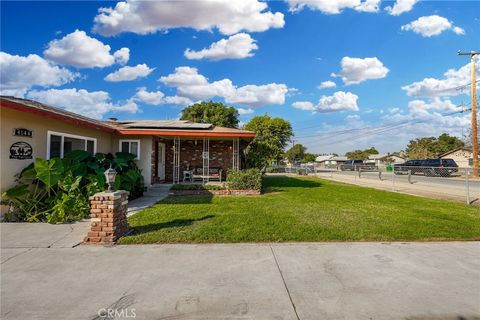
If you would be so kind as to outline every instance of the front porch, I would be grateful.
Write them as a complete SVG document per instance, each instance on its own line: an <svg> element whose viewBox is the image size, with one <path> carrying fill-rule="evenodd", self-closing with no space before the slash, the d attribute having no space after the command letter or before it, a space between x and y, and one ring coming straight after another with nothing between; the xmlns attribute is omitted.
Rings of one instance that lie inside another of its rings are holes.
<svg viewBox="0 0 480 320"><path fill-rule="evenodd" d="M214 182L220 183L226 180L228 170L238 170L244 167L245 163L244 149L248 145L249 141L236 137L205 137L153 136L152 151L152 175L151 179L152 183L200 183L204 184Z"/></svg>

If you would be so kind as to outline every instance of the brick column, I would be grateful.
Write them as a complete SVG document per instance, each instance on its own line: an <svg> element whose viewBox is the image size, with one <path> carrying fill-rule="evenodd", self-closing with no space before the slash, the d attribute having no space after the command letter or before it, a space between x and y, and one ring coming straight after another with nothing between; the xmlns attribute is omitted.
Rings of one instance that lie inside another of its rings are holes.
<svg viewBox="0 0 480 320"><path fill-rule="evenodd" d="M129 232L129 229L127 219L127 208L129 192L121 190L120 191L108 192L108 191L97 193L89 198L91 206L90 215L92 219L91 229L87 236L85 237L84 242L88 244L98 244L109 245L113 244L122 236Z"/></svg>

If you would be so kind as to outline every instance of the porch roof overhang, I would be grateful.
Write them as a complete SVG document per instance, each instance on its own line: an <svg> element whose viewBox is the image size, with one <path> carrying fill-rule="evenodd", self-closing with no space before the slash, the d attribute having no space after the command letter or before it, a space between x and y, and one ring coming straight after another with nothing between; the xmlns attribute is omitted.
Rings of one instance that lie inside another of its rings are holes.
<svg viewBox="0 0 480 320"><path fill-rule="evenodd" d="M244 131L238 130L238 132L232 132L208 131L203 131L173 130L118 130L119 133L123 135L151 135L160 136L175 137L173 136L182 137L210 137L225 138L229 137L234 138L234 137L243 138L252 138L256 137L254 132Z"/></svg>

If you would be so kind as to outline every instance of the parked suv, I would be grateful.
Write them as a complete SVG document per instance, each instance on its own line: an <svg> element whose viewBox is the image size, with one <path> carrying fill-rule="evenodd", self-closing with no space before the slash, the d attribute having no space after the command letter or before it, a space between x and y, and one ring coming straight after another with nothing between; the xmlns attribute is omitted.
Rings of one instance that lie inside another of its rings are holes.
<svg viewBox="0 0 480 320"><path fill-rule="evenodd" d="M423 174L426 176L449 176L453 173L458 172L458 166L453 159L425 159L423 160L409 160L402 164L398 164L394 165L394 173L398 175L399 174L407 174L410 169L411 174Z"/></svg>
<svg viewBox="0 0 480 320"><path fill-rule="evenodd" d="M424 164L424 160L409 160L404 163L400 164L394 164L394 173L397 175L403 174L407 174L409 170L410 170L412 174L418 173L419 172L423 173L422 168L421 168Z"/></svg>
<svg viewBox="0 0 480 320"><path fill-rule="evenodd" d="M348 160L348 161L341 165L340 168L341 171L353 171L357 168L361 168L362 171L374 171L375 169L375 165L373 165L365 164L363 160Z"/></svg>
<svg viewBox="0 0 480 320"><path fill-rule="evenodd" d="M427 176L449 176L453 173L458 172L458 166L453 159L426 159L424 165L424 174Z"/></svg>

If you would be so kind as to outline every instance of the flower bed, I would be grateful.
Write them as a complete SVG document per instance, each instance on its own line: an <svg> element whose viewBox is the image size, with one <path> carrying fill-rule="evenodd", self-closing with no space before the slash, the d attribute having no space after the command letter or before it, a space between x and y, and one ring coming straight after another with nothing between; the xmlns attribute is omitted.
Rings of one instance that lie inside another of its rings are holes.
<svg viewBox="0 0 480 320"><path fill-rule="evenodd" d="M221 190L205 190L207 189L202 190L196 189L198 190L171 190L169 194L170 195L176 196L191 195L225 195L232 196L253 195L259 195L261 194L261 190L231 190L227 189Z"/></svg>
<svg viewBox="0 0 480 320"><path fill-rule="evenodd" d="M243 171L229 171L225 185L207 184L204 185L200 184L180 184L174 185L170 191L170 195L231 195L235 196L240 195L261 195L261 188L262 180L260 171L257 169L248 169Z"/></svg>

